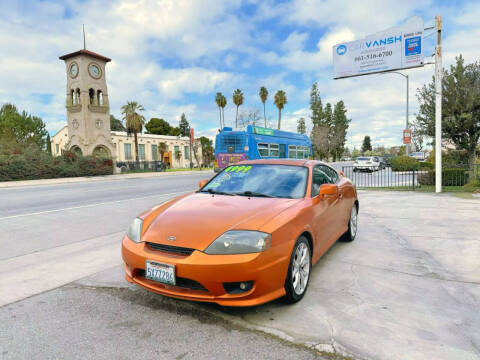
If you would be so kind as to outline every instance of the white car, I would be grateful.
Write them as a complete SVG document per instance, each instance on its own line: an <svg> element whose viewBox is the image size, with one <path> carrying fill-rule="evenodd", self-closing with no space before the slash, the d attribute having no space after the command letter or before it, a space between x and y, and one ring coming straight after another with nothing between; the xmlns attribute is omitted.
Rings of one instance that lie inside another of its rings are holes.
<svg viewBox="0 0 480 360"><path fill-rule="evenodd" d="M370 157L358 157L354 163L354 167L353 170L354 172L359 171L363 171L372 172L376 170L381 170L385 168L385 165L380 157L376 156L372 156Z"/></svg>

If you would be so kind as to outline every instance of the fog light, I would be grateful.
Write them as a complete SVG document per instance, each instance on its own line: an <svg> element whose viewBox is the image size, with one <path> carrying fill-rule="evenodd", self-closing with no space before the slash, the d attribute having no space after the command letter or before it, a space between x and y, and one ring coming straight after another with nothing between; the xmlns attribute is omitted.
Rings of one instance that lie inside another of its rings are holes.
<svg viewBox="0 0 480 360"><path fill-rule="evenodd" d="M231 282L223 283L223 286L226 292L230 294L238 294L246 292L252 289L254 282L252 281L245 281L243 282Z"/></svg>

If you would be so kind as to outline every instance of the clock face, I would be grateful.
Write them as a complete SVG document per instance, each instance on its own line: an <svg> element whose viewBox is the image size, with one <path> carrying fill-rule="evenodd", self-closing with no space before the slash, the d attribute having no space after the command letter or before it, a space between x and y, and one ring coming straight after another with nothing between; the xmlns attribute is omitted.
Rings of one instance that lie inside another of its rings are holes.
<svg viewBox="0 0 480 360"><path fill-rule="evenodd" d="M91 76L98 79L101 75L101 71L99 66L97 64L91 63L89 66L89 72Z"/></svg>
<svg viewBox="0 0 480 360"><path fill-rule="evenodd" d="M69 71L72 78L75 78L78 74L78 69L79 71L78 64L74 62L70 65L70 71Z"/></svg>

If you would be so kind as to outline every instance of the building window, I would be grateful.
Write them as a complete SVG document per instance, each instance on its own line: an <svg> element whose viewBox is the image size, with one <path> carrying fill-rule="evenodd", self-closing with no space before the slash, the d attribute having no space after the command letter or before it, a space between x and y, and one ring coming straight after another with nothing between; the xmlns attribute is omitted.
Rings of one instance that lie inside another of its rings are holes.
<svg viewBox="0 0 480 360"><path fill-rule="evenodd" d="M189 146L184 146L185 159L188 160L189 160L189 155L190 151Z"/></svg>
<svg viewBox="0 0 480 360"><path fill-rule="evenodd" d="M152 161L157 161L158 159L158 146L156 145L151 145L151 155Z"/></svg>
<svg viewBox="0 0 480 360"><path fill-rule="evenodd" d="M267 157L269 152L268 147L269 144L260 143L259 142L257 146L258 150L258 151L261 157Z"/></svg>
<svg viewBox="0 0 480 360"><path fill-rule="evenodd" d="M143 144L139 144L138 146L139 156L139 160L145 160L145 145Z"/></svg>
<svg viewBox="0 0 480 360"><path fill-rule="evenodd" d="M101 90L98 90L97 93L97 101L98 105L102 106L103 104L103 94Z"/></svg>
<svg viewBox="0 0 480 360"><path fill-rule="evenodd" d="M89 102L90 104L94 104L95 95L95 91L91 88L89 90Z"/></svg>
<svg viewBox="0 0 480 360"><path fill-rule="evenodd" d="M130 160L132 159L131 148L131 144L124 144L124 150L125 156L125 160Z"/></svg>
<svg viewBox="0 0 480 360"><path fill-rule="evenodd" d="M59 148L59 144L56 144L56 154L58 155L60 152Z"/></svg>

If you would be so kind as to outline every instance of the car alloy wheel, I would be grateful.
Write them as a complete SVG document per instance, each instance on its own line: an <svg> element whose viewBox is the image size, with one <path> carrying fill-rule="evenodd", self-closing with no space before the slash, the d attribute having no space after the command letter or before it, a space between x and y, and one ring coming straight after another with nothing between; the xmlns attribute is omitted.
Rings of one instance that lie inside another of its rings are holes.
<svg viewBox="0 0 480 360"><path fill-rule="evenodd" d="M297 241L294 247L291 258L285 286L286 294L285 298L288 303L293 303L298 301L303 297L306 292L309 280L311 265L311 253L310 246L307 240L303 235Z"/></svg>

